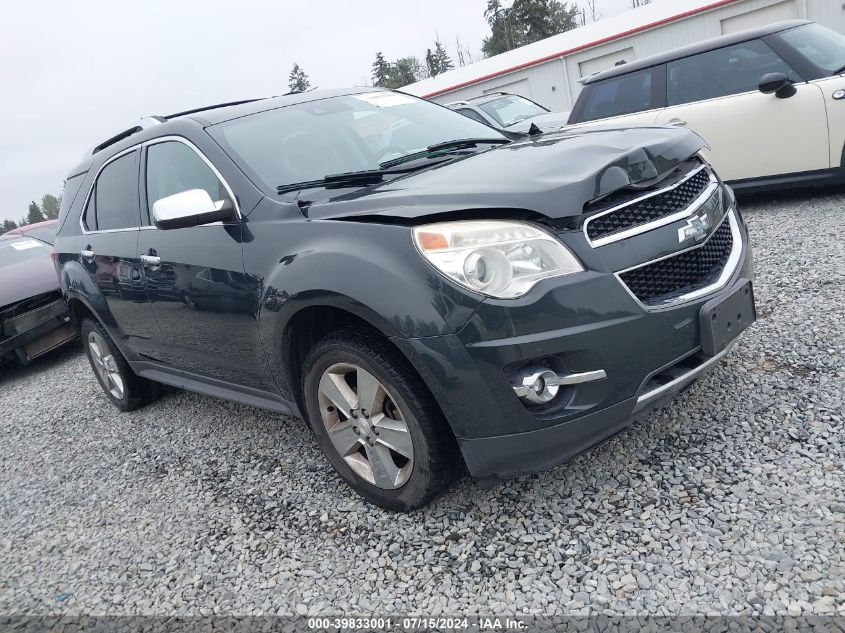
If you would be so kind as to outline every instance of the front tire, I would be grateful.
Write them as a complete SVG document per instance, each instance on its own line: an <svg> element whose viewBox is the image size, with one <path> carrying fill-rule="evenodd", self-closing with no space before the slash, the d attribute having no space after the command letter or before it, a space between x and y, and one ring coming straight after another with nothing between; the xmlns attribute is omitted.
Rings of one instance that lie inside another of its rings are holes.
<svg viewBox="0 0 845 633"><path fill-rule="evenodd" d="M91 367L107 398L121 411L130 411L140 408L158 397L160 390L159 384L135 375L109 335L99 322L86 318L81 322L80 335Z"/></svg>
<svg viewBox="0 0 845 633"><path fill-rule="evenodd" d="M425 505L450 483L457 469L458 457L456 442L438 406L420 379L402 356L376 335L362 328L349 328L328 335L316 344L305 360L302 386L309 421L330 464L353 489L366 499L382 507L395 510L408 510Z"/></svg>

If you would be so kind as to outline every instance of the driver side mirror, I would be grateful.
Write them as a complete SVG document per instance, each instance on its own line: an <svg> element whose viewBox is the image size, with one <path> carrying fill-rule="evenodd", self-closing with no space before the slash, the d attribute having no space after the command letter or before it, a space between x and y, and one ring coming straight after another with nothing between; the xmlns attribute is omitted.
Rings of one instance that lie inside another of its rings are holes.
<svg viewBox="0 0 845 633"><path fill-rule="evenodd" d="M232 201L227 198L216 202L212 200L207 191L200 189L191 189L159 199L153 205L153 219L156 227L163 230L202 225L220 221L223 222L237 219L237 213Z"/></svg>
<svg viewBox="0 0 845 633"><path fill-rule="evenodd" d="M797 91L792 82L785 74L778 72L765 74L759 82L759 91L765 94L773 94L780 99L785 99L793 96Z"/></svg>

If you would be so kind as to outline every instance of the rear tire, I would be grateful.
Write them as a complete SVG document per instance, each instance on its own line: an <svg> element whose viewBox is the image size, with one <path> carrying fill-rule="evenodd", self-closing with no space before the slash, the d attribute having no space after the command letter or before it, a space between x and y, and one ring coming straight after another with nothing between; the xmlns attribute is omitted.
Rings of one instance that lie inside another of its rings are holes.
<svg viewBox="0 0 845 633"><path fill-rule="evenodd" d="M100 323L86 317L81 323L80 336L92 369L106 397L121 411L131 411L139 408L158 398L161 392L160 384L138 376L133 372L107 332Z"/></svg>
<svg viewBox="0 0 845 633"><path fill-rule="evenodd" d="M302 386L308 419L330 464L353 489L370 502L388 509L407 511L427 504L453 480L459 461L457 445L445 418L428 390L404 357L371 331L361 328L345 328L327 336L316 344L305 360Z"/></svg>

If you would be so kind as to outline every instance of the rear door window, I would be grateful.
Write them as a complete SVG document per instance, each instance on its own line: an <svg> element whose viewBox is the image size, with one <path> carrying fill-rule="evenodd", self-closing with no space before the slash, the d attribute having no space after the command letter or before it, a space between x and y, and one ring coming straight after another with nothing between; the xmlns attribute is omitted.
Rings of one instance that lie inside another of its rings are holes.
<svg viewBox="0 0 845 633"><path fill-rule="evenodd" d="M658 73L662 71L663 66L647 69L589 84L585 89L587 91L578 121L588 121L636 113L662 107L661 101L658 95Z"/></svg>
<svg viewBox="0 0 845 633"><path fill-rule="evenodd" d="M99 175L85 212L84 223L88 230L114 230L138 227L140 223L140 207L138 186L139 170L139 151L133 151L114 160L106 165Z"/></svg>
<svg viewBox="0 0 845 633"><path fill-rule="evenodd" d="M667 66L667 98L669 106L677 105L743 93L757 90L761 79L765 74L777 72L783 73L793 81L801 81L801 77L762 40L758 39L669 62Z"/></svg>

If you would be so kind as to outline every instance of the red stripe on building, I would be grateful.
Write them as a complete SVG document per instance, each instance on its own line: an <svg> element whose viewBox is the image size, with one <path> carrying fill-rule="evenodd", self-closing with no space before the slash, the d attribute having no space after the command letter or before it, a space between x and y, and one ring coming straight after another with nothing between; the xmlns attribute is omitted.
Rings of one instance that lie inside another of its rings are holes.
<svg viewBox="0 0 845 633"><path fill-rule="evenodd" d="M739 0L721 0L712 4L679 14L608 37L553 54L492 73L423 95L424 98L431 98L495 78L534 66L597 46L617 40L648 30L737 2Z"/></svg>

